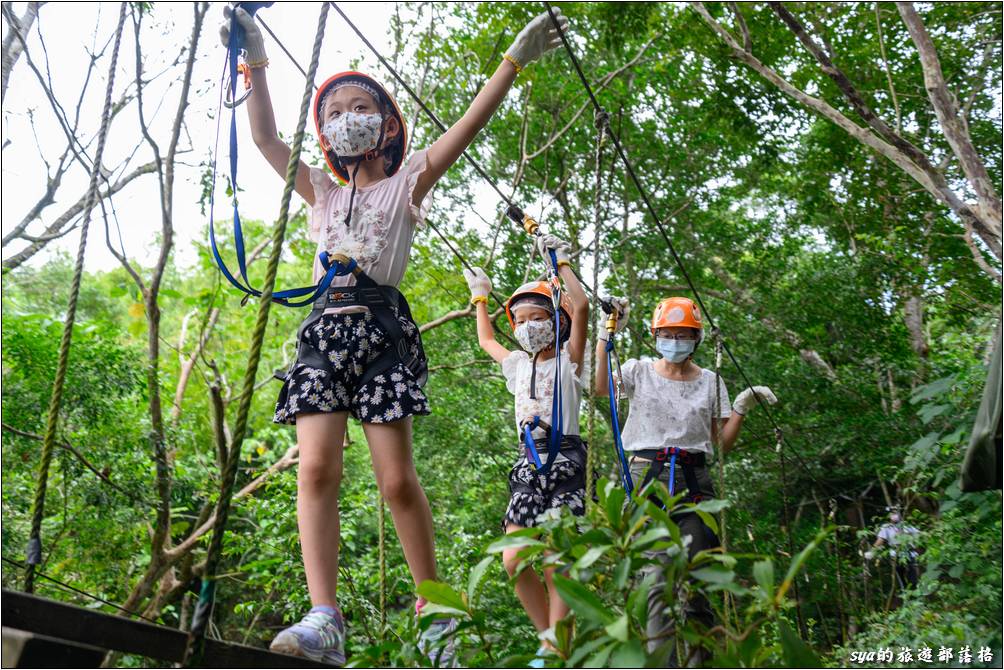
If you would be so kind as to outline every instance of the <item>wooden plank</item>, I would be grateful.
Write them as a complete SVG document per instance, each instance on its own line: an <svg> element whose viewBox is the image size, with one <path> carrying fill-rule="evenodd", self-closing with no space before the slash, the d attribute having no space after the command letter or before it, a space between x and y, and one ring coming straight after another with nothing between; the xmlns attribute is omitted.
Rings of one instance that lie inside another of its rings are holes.
<svg viewBox="0 0 1004 670"><path fill-rule="evenodd" d="M124 618L15 591L3 589L1 603L5 625L19 629L52 637L167 661L180 661L184 655L186 636L180 631L139 621Z"/></svg>
<svg viewBox="0 0 1004 670"><path fill-rule="evenodd" d="M6 626L61 640L178 663L183 659L187 638L185 633L172 628L129 619L3 588L0 604ZM264 649L206 639L205 667L296 668L324 668L329 666L302 658L273 653Z"/></svg>
<svg viewBox="0 0 1004 670"><path fill-rule="evenodd" d="M88 645L83 645L10 628L3 626L2 631L3 648L2 663L4 668L96 668L100 666L107 651Z"/></svg>

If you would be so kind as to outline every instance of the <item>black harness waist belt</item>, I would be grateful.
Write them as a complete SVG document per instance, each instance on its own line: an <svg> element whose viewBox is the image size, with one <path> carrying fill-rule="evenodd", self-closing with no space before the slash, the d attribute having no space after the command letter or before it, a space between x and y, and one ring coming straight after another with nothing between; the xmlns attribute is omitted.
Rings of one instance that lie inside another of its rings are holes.
<svg viewBox="0 0 1004 670"><path fill-rule="evenodd" d="M417 326L415 336L418 342L418 355L414 354L398 317L402 316L414 324L407 301L397 288L378 284L361 271L357 271L355 286L333 287L315 300L311 312L299 328L297 336L298 342L297 362L334 374L331 363L326 354L304 344L304 333L319 320L327 309L352 306L366 306L387 337L391 346L368 366L358 383L358 389L399 362L411 371L420 387L425 385L428 377L428 367Z"/></svg>
<svg viewBox="0 0 1004 670"><path fill-rule="evenodd" d="M687 451L673 447L659 450L640 450L635 455L651 460L651 464L646 473L640 489L644 489L652 480L658 480L666 466L674 460L681 467L688 490L687 501L696 503L704 499L697 476L696 469L705 467L706 461L706 455L702 452ZM669 488L671 494L675 494L675 478L671 468ZM661 506L662 502L656 497L652 500Z"/></svg>
<svg viewBox="0 0 1004 670"><path fill-rule="evenodd" d="M686 464L702 467L706 465L706 454L702 452L683 450L678 449L676 452L677 463ZM668 449L647 449L629 452L629 455L636 456L653 462L659 460L660 456L663 460L668 460L672 452Z"/></svg>

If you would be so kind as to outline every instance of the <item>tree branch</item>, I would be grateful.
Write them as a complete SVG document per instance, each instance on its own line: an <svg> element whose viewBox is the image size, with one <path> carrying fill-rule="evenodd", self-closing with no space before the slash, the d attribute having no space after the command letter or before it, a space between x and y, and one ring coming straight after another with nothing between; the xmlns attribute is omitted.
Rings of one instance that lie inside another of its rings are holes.
<svg viewBox="0 0 1004 670"><path fill-rule="evenodd" d="M25 13L19 19L14 15L11 2L2 2L3 16L8 20L8 31L2 43L2 90L0 90L0 101L5 98L11 72L23 50L27 34L35 20L41 7L45 2L28 2Z"/></svg>
<svg viewBox="0 0 1004 670"><path fill-rule="evenodd" d="M35 238L40 241L34 242L9 258L3 261L3 267L5 271L10 271L22 264L43 248L49 240L53 239L78 215L82 212L86 204L88 195L84 194L76 203L66 210L49 225L42 234ZM155 171L155 166L152 162L137 168L97 195L100 202L112 196L138 177Z"/></svg>
<svg viewBox="0 0 1004 670"><path fill-rule="evenodd" d="M921 19L910 2L898 2L897 7L919 53L928 95L944 134L961 165L963 171L978 200L979 218L989 224L999 244L1001 239L1002 217L1002 206L1001 199L983 161L972 144L966 119L960 115L954 95L948 90L942 71L936 48Z"/></svg>
<svg viewBox="0 0 1004 670"><path fill-rule="evenodd" d="M77 449L67 442L57 442L58 446L69 452L83 465L102 481L134 502L141 503L149 507L155 507L153 504L136 496L112 481L107 473L111 468L100 470L94 465ZM45 437L29 432L20 430L5 423L0 423L3 430L36 441L43 441Z"/></svg>
<svg viewBox="0 0 1004 670"><path fill-rule="evenodd" d="M920 168L904 152L863 127L859 126L822 99L809 95L791 84L771 68L743 49L723 26L712 17L703 3L691 1L691 6L732 51L735 56L768 81L797 102L814 111L835 124L854 138L889 160L920 184L934 197L953 211L961 218L969 218L980 236L998 259L1002 258L1000 235L994 232L993 226L983 221L982 213L965 202L950 188L942 175L935 171L930 173Z"/></svg>
<svg viewBox="0 0 1004 670"><path fill-rule="evenodd" d="M298 447L294 446L289 448L281 458L264 472L245 486L232 497L234 502L247 497L259 489L274 475L298 464ZM215 512L210 517L182 542L175 547L166 551L165 560L169 562L174 562L195 547L199 539L211 530L215 521Z"/></svg>

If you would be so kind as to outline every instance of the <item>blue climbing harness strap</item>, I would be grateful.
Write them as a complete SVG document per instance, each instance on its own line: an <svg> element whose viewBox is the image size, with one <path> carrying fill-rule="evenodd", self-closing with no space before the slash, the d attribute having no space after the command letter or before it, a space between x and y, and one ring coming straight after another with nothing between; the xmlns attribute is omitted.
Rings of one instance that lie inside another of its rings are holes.
<svg viewBox="0 0 1004 670"><path fill-rule="evenodd" d="M634 486L624 448L619 423L619 419L617 407L616 392L613 376L612 354L614 353L614 343L611 335L606 344L608 375L608 394L610 406L612 431L619 461L623 486L629 497L633 494Z"/></svg>
<svg viewBox="0 0 1004 670"><path fill-rule="evenodd" d="M535 441L532 435L532 431L539 426L540 422L539 416L534 416L533 421L525 423L523 427L524 447L529 460L533 462L534 466L539 470L542 466L538 450L537 451Z"/></svg>
<svg viewBox="0 0 1004 670"><path fill-rule="evenodd" d="M236 104L230 105L229 157L230 179L233 207L233 226L234 242L240 279L234 276L222 258L216 241L215 224L215 187L216 183L220 126L224 104L224 89L228 93L230 100L235 100L239 58L245 35L234 13L231 17L226 66L228 81L221 84L221 97L218 110L209 205L210 212L209 237L213 258L224 277L236 288L245 293L244 301L262 295L261 291L252 287L247 275L247 265L244 239L238 207L238 150L236 112ZM347 274L355 268L355 261L345 264L330 261L325 251L318 257L325 270L325 276L315 285L277 291L272 294L273 301L288 307L300 307L309 305L326 292L335 276ZM272 5L272 2L243 2L238 5L253 16L258 9Z"/></svg>

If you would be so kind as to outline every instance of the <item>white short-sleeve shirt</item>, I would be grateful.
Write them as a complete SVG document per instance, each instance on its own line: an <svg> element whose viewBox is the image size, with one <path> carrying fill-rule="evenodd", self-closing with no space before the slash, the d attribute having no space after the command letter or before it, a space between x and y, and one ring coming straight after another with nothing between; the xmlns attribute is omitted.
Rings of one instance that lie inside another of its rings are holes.
<svg viewBox="0 0 1004 670"><path fill-rule="evenodd" d="M896 557L897 553L895 547L901 544L906 544L911 541L905 537L907 535L915 537L919 534L919 530L913 526L905 525L896 525L891 523L887 523L882 526L878 532L878 537L884 540L890 548L889 553L891 557ZM911 548L908 553L911 558L916 558L919 554Z"/></svg>
<svg viewBox="0 0 1004 670"><path fill-rule="evenodd" d="M555 377L555 357L548 360L538 360L536 368L536 399L530 398L530 385L532 369L532 357L525 351L517 350L511 352L502 362L502 371L507 383L507 388L515 396L515 419L517 431L525 420L538 416L542 422L553 425L551 417ZM582 383L578 375L578 366L571 361L567 351L561 352L562 401L563 435L580 435L579 414L582 391Z"/></svg>
<svg viewBox="0 0 1004 670"><path fill-rule="evenodd" d="M703 368L699 377L689 381L671 380L657 373L652 360L630 359L621 366L621 382L625 396L631 400L627 419L622 435L625 451L674 447L684 450L713 453L711 437L711 418L714 407L715 373ZM725 383L721 381L719 387L720 407L719 418L728 418L731 414L731 405Z"/></svg>

